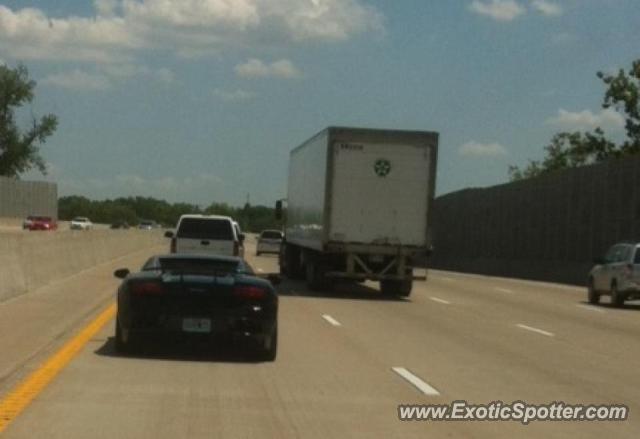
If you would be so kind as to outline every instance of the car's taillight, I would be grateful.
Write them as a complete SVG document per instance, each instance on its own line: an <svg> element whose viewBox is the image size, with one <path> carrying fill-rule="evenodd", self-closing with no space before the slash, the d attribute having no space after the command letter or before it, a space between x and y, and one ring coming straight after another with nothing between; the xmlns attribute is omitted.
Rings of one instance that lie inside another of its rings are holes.
<svg viewBox="0 0 640 439"><path fill-rule="evenodd" d="M163 294L165 291L164 287L161 283L155 282L140 282L131 284L130 290L133 295L144 296L155 296Z"/></svg>
<svg viewBox="0 0 640 439"><path fill-rule="evenodd" d="M246 285L243 285L234 287L234 296L247 300L260 300L266 297L267 291L261 287Z"/></svg>
<svg viewBox="0 0 640 439"><path fill-rule="evenodd" d="M170 249L170 253L176 253L177 249L176 251L177 242L176 244L176 239L175 237L171 239Z"/></svg>
<svg viewBox="0 0 640 439"><path fill-rule="evenodd" d="M234 241L234 245L233 254L235 256L239 256L239 243L238 241Z"/></svg>

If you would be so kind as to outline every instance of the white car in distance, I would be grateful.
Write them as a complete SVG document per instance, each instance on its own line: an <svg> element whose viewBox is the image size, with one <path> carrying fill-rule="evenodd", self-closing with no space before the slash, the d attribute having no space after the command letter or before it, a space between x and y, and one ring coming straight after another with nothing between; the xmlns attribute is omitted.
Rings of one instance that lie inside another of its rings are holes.
<svg viewBox="0 0 640 439"><path fill-rule="evenodd" d="M86 217L76 217L71 220L70 225L70 229L73 230L89 230L93 228L93 223Z"/></svg>

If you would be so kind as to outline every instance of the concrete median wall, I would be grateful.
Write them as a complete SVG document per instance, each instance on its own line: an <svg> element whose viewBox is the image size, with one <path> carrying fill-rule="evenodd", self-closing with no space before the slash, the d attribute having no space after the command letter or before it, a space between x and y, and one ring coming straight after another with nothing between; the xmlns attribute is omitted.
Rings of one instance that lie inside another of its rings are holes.
<svg viewBox="0 0 640 439"><path fill-rule="evenodd" d="M594 256L601 255L613 243L625 240L640 241L640 156L549 174L538 178L481 189L468 189L438 197L434 205L434 253L429 264L436 268L495 275L578 284L584 284Z"/></svg>
<svg viewBox="0 0 640 439"><path fill-rule="evenodd" d="M31 291L48 283L70 276L88 268L131 253L162 244L166 242L159 231L93 230L61 233L51 232L12 233L0 233L0 301Z"/></svg>

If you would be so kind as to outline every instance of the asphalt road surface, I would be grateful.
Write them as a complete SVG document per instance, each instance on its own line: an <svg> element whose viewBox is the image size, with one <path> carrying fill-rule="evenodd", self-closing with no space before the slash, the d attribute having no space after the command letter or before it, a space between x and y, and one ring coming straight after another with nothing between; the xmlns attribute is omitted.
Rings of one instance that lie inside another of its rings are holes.
<svg viewBox="0 0 640 439"><path fill-rule="evenodd" d="M542 283L431 271L427 282L417 282L409 300L383 300L374 284L340 286L333 292L309 294L303 283L286 281L280 286L279 353L275 363L253 363L230 345L207 350L202 346L154 347L139 356L125 357L115 354L113 343L114 325L111 319L9 425L0 435L5 438L336 438L515 437L636 438L640 436L640 305L632 302L623 309L587 305L584 289ZM538 404L562 401L572 404L626 404L630 410L627 422L534 422L524 426L518 422L424 421L399 421L398 404L446 404L462 399L477 404L518 400ZM277 272L276 255L255 256L254 240L249 238L246 257L258 272ZM27 370L37 370L33 359L4 376L5 389ZM116 280L107 281L112 265L94 272L99 288L114 288ZM61 335L59 345L82 329L86 321ZM104 291L106 302L113 302L113 291ZM22 343L14 343L12 349L19 349ZM416 376L418 387L409 381Z"/></svg>

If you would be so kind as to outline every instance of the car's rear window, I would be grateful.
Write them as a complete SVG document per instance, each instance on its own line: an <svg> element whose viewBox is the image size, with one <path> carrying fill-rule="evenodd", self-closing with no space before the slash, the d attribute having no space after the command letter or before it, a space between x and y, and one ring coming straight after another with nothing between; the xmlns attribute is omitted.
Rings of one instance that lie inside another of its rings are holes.
<svg viewBox="0 0 640 439"><path fill-rule="evenodd" d="M168 258L161 257L159 258L152 258L147 261L142 269L144 271L160 269L167 272L185 273L194 274L218 274L223 273L254 274L253 269L245 262L241 260L217 260L198 258L176 258L172 257Z"/></svg>
<svg viewBox="0 0 640 439"><path fill-rule="evenodd" d="M234 238L231 221L220 219L188 218L181 219L177 233L178 238L206 239L217 240L233 240Z"/></svg>
<svg viewBox="0 0 640 439"><path fill-rule="evenodd" d="M263 233L262 231L261 237L267 239L281 239L282 237L281 233L276 231L264 231Z"/></svg>
<svg viewBox="0 0 640 439"><path fill-rule="evenodd" d="M220 272L233 273L238 272L241 267L238 261L210 260L194 258L192 259L183 258L179 259L171 258L159 258L160 268L164 271L170 271L194 273L201 273L205 274L210 273L216 273Z"/></svg>

